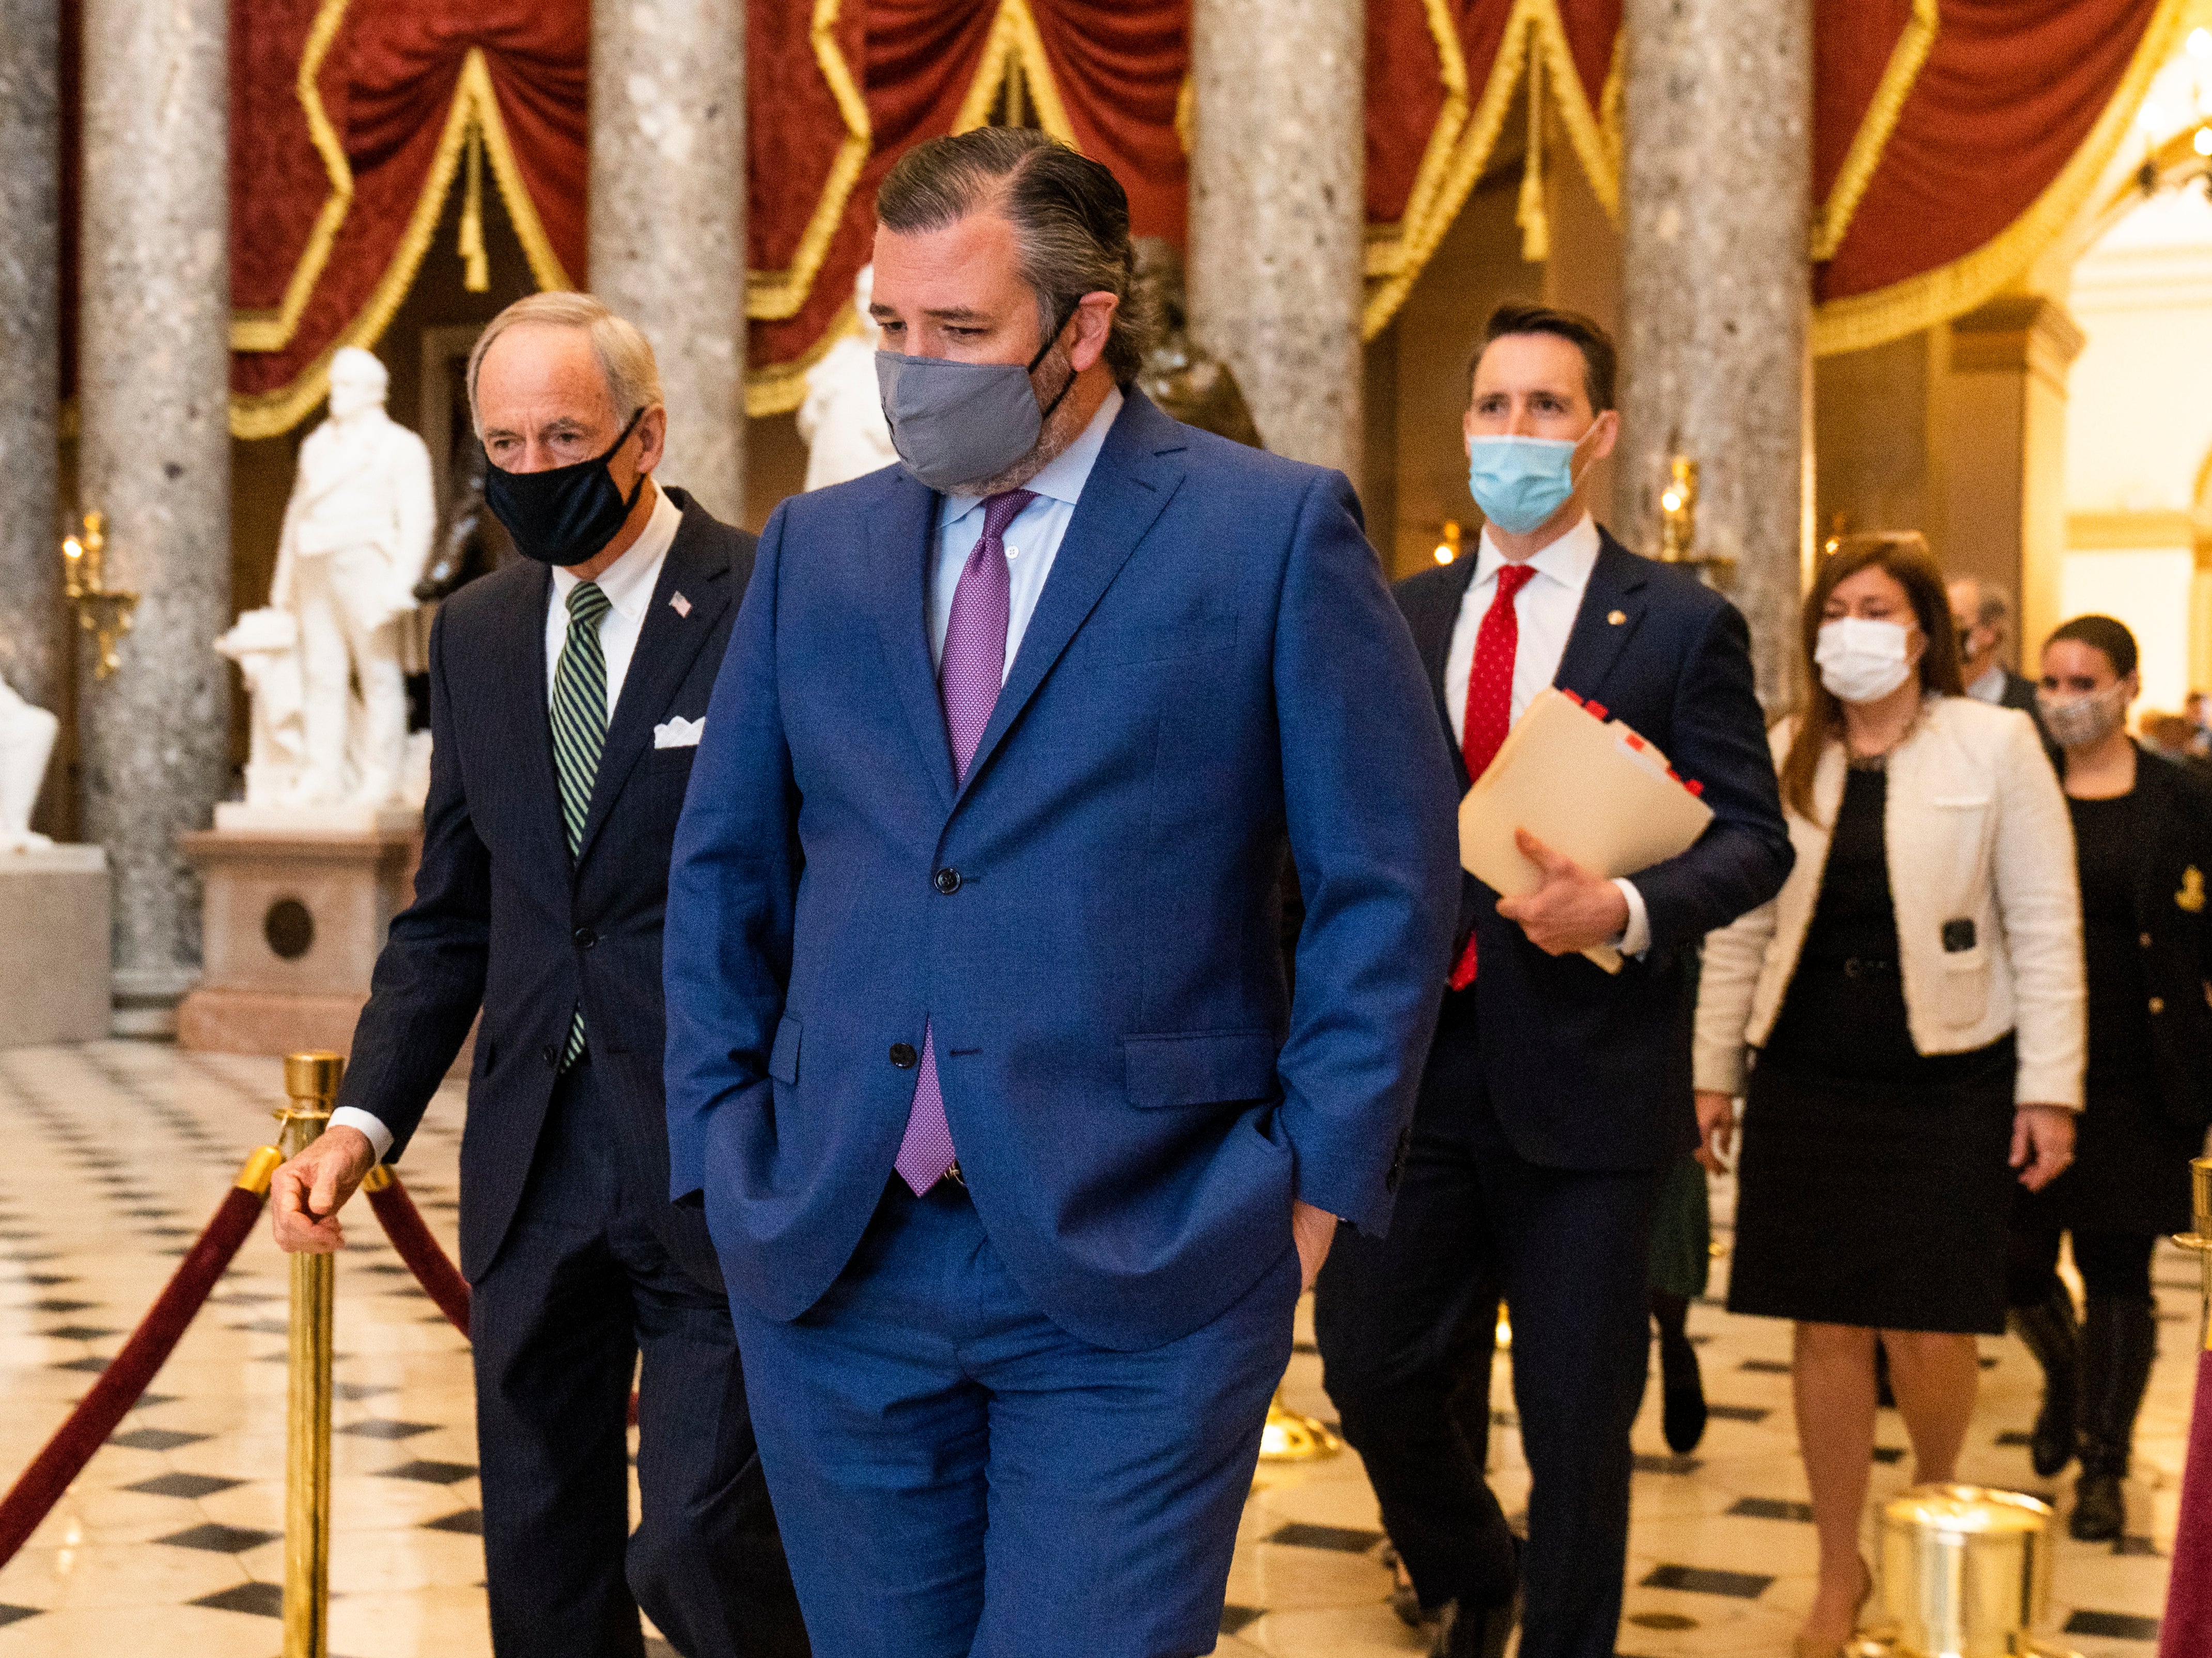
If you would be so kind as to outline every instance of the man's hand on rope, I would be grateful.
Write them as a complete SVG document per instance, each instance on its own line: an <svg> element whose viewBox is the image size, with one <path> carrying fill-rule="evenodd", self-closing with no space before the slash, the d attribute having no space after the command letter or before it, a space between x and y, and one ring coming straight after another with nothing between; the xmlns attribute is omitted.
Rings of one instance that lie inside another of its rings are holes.
<svg viewBox="0 0 2212 1658"><path fill-rule="evenodd" d="M376 1163L374 1150L368 1137L355 1128L342 1126L330 1128L274 1173L270 1197L272 1228L276 1244L288 1253L331 1253L343 1247L343 1235L336 1213L349 1200Z"/></svg>

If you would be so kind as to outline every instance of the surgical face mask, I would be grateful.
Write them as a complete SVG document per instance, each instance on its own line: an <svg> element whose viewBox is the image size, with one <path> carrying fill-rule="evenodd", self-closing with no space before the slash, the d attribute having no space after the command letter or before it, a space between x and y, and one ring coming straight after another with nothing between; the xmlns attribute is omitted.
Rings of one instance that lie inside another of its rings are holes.
<svg viewBox="0 0 2212 1658"><path fill-rule="evenodd" d="M1819 630L1815 659L1824 687L1847 704L1878 701L1900 687L1913 671L1908 654L1909 630L1902 623L1846 616L1824 623Z"/></svg>
<svg viewBox="0 0 2212 1658"><path fill-rule="evenodd" d="M512 473L488 461L483 488L486 502L524 555L552 565L568 567L586 562L605 549L620 530L645 485L642 473L626 499L612 479L608 464L635 431L645 411L641 408L605 452L592 459L536 472Z"/></svg>
<svg viewBox="0 0 2212 1658"><path fill-rule="evenodd" d="M1002 475L1029 454L1037 443L1044 422L1072 389L1077 376L1073 369L1051 403L1041 408L1030 378L1066 326L1065 317L1027 365L975 363L878 350L875 359L882 406L897 452L915 478L933 490L952 493Z"/></svg>
<svg viewBox="0 0 2212 1658"><path fill-rule="evenodd" d="M2036 701L2045 727L2053 740L2064 749L2090 747L2100 743L2122 727L2130 700L2128 684L2123 680L2104 689L2069 698L2055 698L2048 690L2038 689Z"/></svg>
<svg viewBox="0 0 2212 1658"><path fill-rule="evenodd" d="M1571 495L1575 487L1573 460L1583 440L1568 440L1524 436L1495 435L1473 437L1468 443L1470 493L1488 521L1507 533L1523 534L1534 531L1550 519Z"/></svg>

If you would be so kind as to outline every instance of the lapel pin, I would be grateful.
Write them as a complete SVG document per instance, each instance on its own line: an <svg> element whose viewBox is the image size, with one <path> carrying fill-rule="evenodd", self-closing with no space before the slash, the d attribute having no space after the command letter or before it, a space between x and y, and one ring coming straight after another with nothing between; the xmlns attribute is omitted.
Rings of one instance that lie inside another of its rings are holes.
<svg viewBox="0 0 2212 1658"><path fill-rule="evenodd" d="M678 591L672 594L670 603L671 607L677 611L680 617L688 617L692 607L691 603Z"/></svg>
<svg viewBox="0 0 2212 1658"><path fill-rule="evenodd" d="M1615 626L1624 625L1627 618L1625 611L1616 609L1609 613L1607 619L1609 625Z"/></svg>

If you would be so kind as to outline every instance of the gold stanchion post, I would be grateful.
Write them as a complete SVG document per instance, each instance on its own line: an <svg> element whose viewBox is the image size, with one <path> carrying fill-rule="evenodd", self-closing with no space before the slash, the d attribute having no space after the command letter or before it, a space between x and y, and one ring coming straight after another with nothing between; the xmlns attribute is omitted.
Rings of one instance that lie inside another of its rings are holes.
<svg viewBox="0 0 2212 1658"><path fill-rule="evenodd" d="M2191 1161L2194 1230L2191 1234L2175 1236L2173 1242L2197 1254L2200 1262L2203 1317L2200 1330L2200 1344L2203 1351L2212 1351L2212 1158L2198 1157Z"/></svg>
<svg viewBox="0 0 2212 1658"><path fill-rule="evenodd" d="M283 1658L326 1658L331 1468L331 1418L335 1255L301 1253L291 1259L284 1591L283 1603ZM287 1106L275 1114L283 1125L281 1148L289 1159L320 1135L327 1123L343 1075L344 1059L334 1052L307 1052L287 1056L284 1069Z"/></svg>

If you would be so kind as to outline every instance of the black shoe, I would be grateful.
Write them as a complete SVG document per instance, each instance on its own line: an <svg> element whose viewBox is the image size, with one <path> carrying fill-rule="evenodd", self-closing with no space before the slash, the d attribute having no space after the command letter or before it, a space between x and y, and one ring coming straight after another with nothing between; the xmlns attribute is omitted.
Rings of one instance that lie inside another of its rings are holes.
<svg viewBox="0 0 2212 1658"><path fill-rule="evenodd" d="M1517 1581L1513 1593L1504 1601L1486 1606L1465 1606L1457 1600L1446 1606L1430 1649L1431 1658L1504 1658L1511 1634L1519 1623L1522 1594Z"/></svg>
<svg viewBox="0 0 2212 1658"><path fill-rule="evenodd" d="M2082 1410L2080 1478L2068 1530L2077 1541L2116 1541L2124 1534L2126 1514L2123 1483L2128 1469L2133 1430L2156 1351L2155 1308L2148 1302L2123 1302L2092 1297L2081 1331Z"/></svg>
<svg viewBox="0 0 2212 1658"><path fill-rule="evenodd" d="M2053 1283L2045 1303L2012 1311L2012 1326L2040 1364L2045 1379L2043 1402L2030 1436L2031 1462L2035 1473L2046 1479L2057 1475L2077 1454L2081 1406L2081 1340L2070 1294L2063 1283Z"/></svg>
<svg viewBox="0 0 2212 1658"><path fill-rule="evenodd" d="M1662 1384L1662 1430L1666 1442L1676 1455L1687 1455L1700 1444L1709 1415L1696 1349L1686 1339L1662 1335L1659 1345Z"/></svg>

